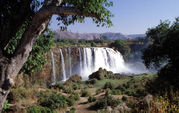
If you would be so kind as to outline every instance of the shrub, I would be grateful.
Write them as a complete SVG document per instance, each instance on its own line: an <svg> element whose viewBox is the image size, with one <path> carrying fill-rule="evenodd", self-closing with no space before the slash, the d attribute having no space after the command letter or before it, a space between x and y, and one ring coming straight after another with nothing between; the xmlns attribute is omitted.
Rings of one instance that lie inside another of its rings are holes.
<svg viewBox="0 0 179 113"><path fill-rule="evenodd" d="M75 103L75 99L73 97L69 97L68 99L67 97L67 102L69 106L73 106Z"/></svg>
<svg viewBox="0 0 179 113"><path fill-rule="evenodd" d="M110 106L114 108L115 107L120 103L121 103L121 100L119 99L115 99L111 96L106 96L106 97L99 99L94 106L95 108L100 109L106 109L108 105L109 106Z"/></svg>
<svg viewBox="0 0 179 113"><path fill-rule="evenodd" d="M49 107L50 109L65 108L67 107L67 103L66 100L67 100L65 96L62 96L58 94L55 92L43 92L42 94L42 91L38 100L39 105L43 106L44 107Z"/></svg>
<svg viewBox="0 0 179 113"><path fill-rule="evenodd" d="M67 81L67 82L71 82L80 83L82 79L81 76L77 75L74 75L70 77Z"/></svg>
<svg viewBox="0 0 179 113"><path fill-rule="evenodd" d="M90 94L87 90L82 90L81 93L82 98L83 97L87 97L91 95Z"/></svg>
<svg viewBox="0 0 179 113"><path fill-rule="evenodd" d="M101 89L97 89L96 92L96 94L100 94L102 90Z"/></svg>
<svg viewBox="0 0 179 113"><path fill-rule="evenodd" d="M74 92L75 93L72 93L69 97L75 98L73 99L76 100L76 101L81 99L80 98L79 94Z"/></svg>
<svg viewBox="0 0 179 113"><path fill-rule="evenodd" d="M119 86L116 88L122 91L122 92L125 91L125 87L120 85L121 86Z"/></svg>
<svg viewBox="0 0 179 113"><path fill-rule="evenodd" d="M93 96L89 96L88 101L90 103L96 101L96 98Z"/></svg>
<svg viewBox="0 0 179 113"><path fill-rule="evenodd" d="M110 82L106 82L103 88L105 89L110 88L108 89L113 89L114 87L112 83Z"/></svg>
<svg viewBox="0 0 179 113"><path fill-rule="evenodd" d="M58 83L53 86L52 87L56 89L62 89L63 91L64 87L64 84L60 83Z"/></svg>
<svg viewBox="0 0 179 113"><path fill-rule="evenodd" d="M68 113L75 113L76 109L77 108L72 107L71 109L70 107L70 112Z"/></svg>
<svg viewBox="0 0 179 113"><path fill-rule="evenodd" d="M31 106L27 108L27 113L55 113L53 110L47 107L37 106Z"/></svg>
<svg viewBox="0 0 179 113"><path fill-rule="evenodd" d="M122 99L122 101L127 101L127 97L125 96L123 96Z"/></svg>
<svg viewBox="0 0 179 113"><path fill-rule="evenodd" d="M70 87L66 87L65 89L64 87L64 93L71 94L73 91L74 90Z"/></svg>
<svg viewBox="0 0 179 113"><path fill-rule="evenodd" d="M96 84L97 83L97 79L94 78L85 82L87 84Z"/></svg>
<svg viewBox="0 0 179 113"><path fill-rule="evenodd" d="M110 94L115 95L120 95L121 93L121 91L119 90L112 89L110 92Z"/></svg>

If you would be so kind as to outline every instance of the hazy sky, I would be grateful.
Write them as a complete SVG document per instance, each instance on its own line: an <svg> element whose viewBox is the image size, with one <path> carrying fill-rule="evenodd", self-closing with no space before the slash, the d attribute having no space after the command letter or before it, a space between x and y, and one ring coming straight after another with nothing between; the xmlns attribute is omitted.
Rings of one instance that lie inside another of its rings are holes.
<svg viewBox="0 0 179 113"><path fill-rule="evenodd" d="M92 33L96 32L100 33L107 32L120 32L124 34L142 34L146 32L147 28L157 26L155 25L159 24L160 20L164 20L169 19L167 20L173 21L178 15L179 17L179 0L113 0L114 6L110 8L111 11L114 16L112 19L114 26L110 27L111 28L101 27L96 27L96 23L95 25L91 20L92 19L86 19L85 23L75 23L75 25L72 25L68 26L68 30L73 31L71 32L86 33ZM57 22L55 16L53 16L52 21L50 27L54 30L58 29Z"/></svg>

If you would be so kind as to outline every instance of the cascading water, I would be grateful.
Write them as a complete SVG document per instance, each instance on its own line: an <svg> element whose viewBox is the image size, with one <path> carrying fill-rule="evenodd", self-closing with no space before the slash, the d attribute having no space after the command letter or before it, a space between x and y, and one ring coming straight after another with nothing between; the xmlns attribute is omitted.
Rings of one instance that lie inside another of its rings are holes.
<svg viewBox="0 0 179 113"><path fill-rule="evenodd" d="M64 81L71 76L75 74L76 74L80 75L83 79L84 80L88 79L88 76L99 69L100 68L104 68L109 71L111 71L114 73L134 73L134 71L125 64L123 57L120 53L121 52L116 51L111 48L103 47L82 47L76 48L78 47L74 47L72 48L64 49L64 51L62 51L62 49L60 49L60 59L61 57L60 63L62 71L62 73L58 75L63 75L63 81ZM54 60L52 57L53 71L53 75L54 81L56 81L55 68ZM51 53L53 57L53 52L51 52ZM65 51L64 55L63 54ZM65 58L64 56L65 54Z"/></svg>
<svg viewBox="0 0 179 113"><path fill-rule="evenodd" d="M52 65L52 71L53 75L52 80L52 84L55 84L56 82L56 75L55 64L54 55L52 51L51 52Z"/></svg>
<svg viewBox="0 0 179 113"><path fill-rule="evenodd" d="M71 48L68 48L69 54L69 65L70 71L70 75L72 75L72 64L71 60L72 62L71 52Z"/></svg>
<svg viewBox="0 0 179 113"><path fill-rule="evenodd" d="M64 58L62 51L62 49L60 49L60 54L62 66L63 79L63 81L66 81L67 80L65 67Z"/></svg>
<svg viewBox="0 0 179 113"><path fill-rule="evenodd" d="M126 67L124 61L123 56L120 54L121 53L110 48L100 48L94 47L96 48L83 48L83 65L84 63L82 70L80 67L81 71L82 74L80 75L84 78L82 79L87 79L89 75L93 72L97 71L100 67L107 69L109 71L111 71L115 73L128 72L128 74L131 70ZM92 56L92 53L94 53L94 56ZM92 64L94 60L94 64L92 66Z"/></svg>
<svg viewBox="0 0 179 113"><path fill-rule="evenodd" d="M81 72L82 68L82 59L81 48L78 48L79 54L79 59L80 59L79 63L80 65L79 69L80 73L78 74L82 75L82 70Z"/></svg>

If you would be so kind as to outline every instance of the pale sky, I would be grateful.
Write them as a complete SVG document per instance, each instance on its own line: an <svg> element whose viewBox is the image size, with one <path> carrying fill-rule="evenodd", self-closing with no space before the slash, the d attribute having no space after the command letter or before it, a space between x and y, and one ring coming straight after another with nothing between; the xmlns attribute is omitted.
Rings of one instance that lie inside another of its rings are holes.
<svg viewBox="0 0 179 113"><path fill-rule="evenodd" d="M93 23L91 19L86 19L85 23L75 23L75 25L72 25L68 26L68 30L73 31L71 32L86 33L94 33L113 32L120 32L124 34L144 34L148 28L153 27L159 24L160 20L167 20L174 21L175 18L179 16L179 0L113 0L114 6L110 8L110 10L114 16L115 17L111 18L114 25L113 26L109 28L103 27L96 27L96 24ZM53 31L59 28L57 25L58 21L57 23L55 16L53 16L50 27Z"/></svg>

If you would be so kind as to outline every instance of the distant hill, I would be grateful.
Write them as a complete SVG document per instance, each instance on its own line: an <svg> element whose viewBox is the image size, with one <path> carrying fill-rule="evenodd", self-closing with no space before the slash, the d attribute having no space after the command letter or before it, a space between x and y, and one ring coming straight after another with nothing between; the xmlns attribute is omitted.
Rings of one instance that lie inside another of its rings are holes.
<svg viewBox="0 0 179 113"><path fill-rule="evenodd" d="M117 39L121 39L126 40L130 38L129 36L128 38L128 36L121 33L114 33L110 32L102 33L75 33L67 31L63 31L57 30L56 31L55 30L56 34L55 40L60 39L66 38L67 39L85 39L87 40L100 39L101 36L105 36L108 37L106 38L110 40Z"/></svg>
<svg viewBox="0 0 179 113"><path fill-rule="evenodd" d="M129 39L132 39L140 37L145 37L147 35L143 34L132 34L130 35L126 35L131 38Z"/></svg>

